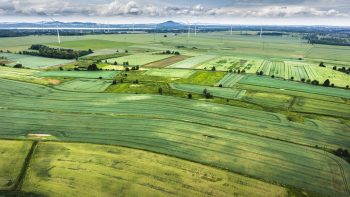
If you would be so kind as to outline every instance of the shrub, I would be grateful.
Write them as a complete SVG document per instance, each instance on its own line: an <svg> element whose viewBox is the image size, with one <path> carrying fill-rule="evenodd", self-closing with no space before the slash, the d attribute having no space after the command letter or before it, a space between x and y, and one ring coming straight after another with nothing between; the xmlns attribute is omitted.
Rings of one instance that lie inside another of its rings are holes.
<svg viewBox="0 0 350 197"><path fill-rule="evenodd" d="M158 92L161 96L163 94L163 90L160 86L158 89Z"/></svg>
<svg viewBox="0 0 350 197"><path fill-rule="evenodd" d="M117 84L117 80L115 78L112 83L112 85L116 85Z"/></svg>
<svg viewBox="0 0 350 197"><path fill-rule="evenodd" d="M301 81L304 82L305 82L305 78L301 78Z"/></svg>
<svg viewBox="0 0 350 197"><path fill-rule="evenodd" d="M222 84L218 84L220 85L218 86L222 88L224 86Z"/></svg>
<svg viewBox="0 0 350 197"><path fill-rule="evenodd" d="M216 67L214 65L211 70L214 71L216 71Z"/></svg>
<svg viewBox="0 0 350 197"><path fill-rule="evenodd" d="M190 93L187 95L188 99L192 99L192 94Z"/></svg>
<svg viewBox="0 0 350 197"><path fill-rule="evenodd" d="M17 64L13 67L16 68L23 68L23 65L21 64Z"/></svg>
<svg viewBox="0 0 350 197"><path fill-rule="evenodd" d="M328 87L330 86L330 80L328 79L326 79L323 84L323 86Z"/></svg>
<svg viewBox="0 0 350 197"><path fill-rule="evenodd" d="M275 78L274 74L273 76L272 74L271 78Z"/></svg>

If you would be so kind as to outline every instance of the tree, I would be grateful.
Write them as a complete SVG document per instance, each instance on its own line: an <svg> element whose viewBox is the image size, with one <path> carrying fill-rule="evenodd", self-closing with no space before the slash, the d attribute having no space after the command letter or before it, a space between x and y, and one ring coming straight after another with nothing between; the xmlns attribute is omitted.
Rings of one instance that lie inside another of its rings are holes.
<svg viewBox="0 0 350 197"><path fill-rule="evenodd" d="M330 86L330 80L328 79L326 79L323 84L323 86L328 87Z"/></svg>
<svg viewBox="0 0 350 197"><path fill-rule="evenodd" d="M129 67L125 67L125 71L128 71L126 72L130 71Z"/></svg>
<svg viewBox="0 0 350 197"><path fill-rule="evenodd" d="M139 80L137 79L132 83L137 84L139 84Z"/></svg>
<svg viewBox="0 0 350 197"><path fill-rule="evenodd" d="M324 62L320 62L319 66L322 67L326 67L324 64Z"/></svg>
<svg viewBox="0 0 350 197"><path fill-rule="evenodd" d="M23 68L23 65L21 64L17 64L13 67L16 68Z"/></svg>
<svg viewBox="0 0 350 197"><path fill-rule="evenodd" d="M158 92L161 96L163 94L163 90L160 86L158 89Z"/></svg>
<svg viewBox="0 0 350 197"><path fill-rule="evenodd" d="M190 92L187 97L189 98L187 99L192 99L192 94Z"/></svg>
<svg viewBox="0 0 350 197"><path fill-rule="evenodd" d="M275 78L274 74L273 76L272 74L271 78Z"/></svg>
<svg viewBox="0 0 350 197"><path fill-rule="evenodd" d="M222 84L218 84L220 85L218 86L222 88L224 86Z"/></svg>
<svg viewBox="0 0 350 197"><path fill-rule="evenodd" d="M118 65L118 64L115 60L114 65Z"/></svg>
<svg viewBox="0 0 350 197"><path fill-rule="evenodd" d="M208 93L206 92L208 92L206 88L203 90L203 93L204 95Z"/></svg>
<svg viewBox="0 0 350 197"><path fill-rule="evenodd" d="M306 82L309 83L311 82L311 79L307 79Z"/></svg>
<svg viewBox="0 0 350 197"><path fill-rule="evenodd" d="M335 86L333 82L330 86L330 87L334 87Z"/></svg>
<svg viewBox="0 0 350 197"><path fill-rule="evenodd" d="M95 71L99 70L96 64L92 64L88 66L87 70L90 71Z"/></svg>
<svg viewBox="0 0 350 197"><path fill-rule="evenodd" d="M212 71L216 71L216 67L214 65L212 68Z"/></svg>
<svg viewBox="0 0 350 197"><path fill-rule="evenodd" d="M59 70L62 71L63 71L63 67L59 67Z"/></svg>
<svg viewBox="0 0 350 197"><path fill-rule="evenodd" d="M337 70L337 67L335 66L333 66L333 70Z"/></svg>
<svg viewBox="0 0 350 197"><path fill-rule="evenodd" d="M262 76L264 73L263 71L260 71L259 74L260 75Z"/></svg>
<svg viewBox="0 0 350 197"><path fill-rule="evenodd" d="M294 79L293 75L291 78L292 82Z"/></svg>
<svg viewBox="0 0 350 197"><path fill-rule="evenodd" d="M305 78L301 78L301 82L305 82Z"/></svg>
<svg viewBox="0 0 350 197"><path fill-rule="evenodd" d="M346 89L349 89L349 85L348 86L347 84Z"/></svg>

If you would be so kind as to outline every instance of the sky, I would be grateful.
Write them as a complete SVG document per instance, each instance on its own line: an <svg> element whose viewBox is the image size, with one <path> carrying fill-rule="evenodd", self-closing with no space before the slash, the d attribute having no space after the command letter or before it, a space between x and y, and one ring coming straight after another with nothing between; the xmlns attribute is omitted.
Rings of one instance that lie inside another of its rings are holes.
<svg viewBox="0 0 350 197"><path fill-rule="evenodd" d="M115 24L146 23L156 23L171 20L186 23L236 24L259 25L323 25L350 26L350 0L205 0L98 0L0 0L0 22L25 22L50 21L50 17L63 22L91 22Z"/></svg>

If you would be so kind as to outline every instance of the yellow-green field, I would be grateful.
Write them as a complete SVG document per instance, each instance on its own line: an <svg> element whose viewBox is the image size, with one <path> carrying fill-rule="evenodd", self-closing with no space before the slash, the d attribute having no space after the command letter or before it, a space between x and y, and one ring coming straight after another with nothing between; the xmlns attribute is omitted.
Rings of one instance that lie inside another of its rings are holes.
<svg viewBox="0 0 350 197"><path fill-rule="evenodd" d="M1 58L0 75L0 196L199 196L242 196L345 197L350 197L350 156L345 155L350 149L350 89L350 75L331 68L350 67L349 46L309 45L301 33L287 33L282 36L257 36L256 32L248 31L249 35L225 32L199 33L195 36L188 37L187 33L127 34L110 34L75 36L61 36L62 44L56 44L57 36L30 36L14 38L0 38L0 48L8 58ZM93 49L93 54L71 61L20 55L16 52L28 49L32 44L36 44L80 50ZM29 68L12 68L16 61ZM321 86L327 78L335 87ZM180 55L164 54L164 51L177 51ZM312 85L312 80L318 80L320 85ZM325 67L319 67L320 62L324 62Z"/></svg>
<svg viewBox="0 0 350 197"><path fill-rule="evenodd" d="M142 196L232 196L232 194L240 196L287 196L287 192L286 188L266 183L236 174L187 161L175 158L139 150L119 147L84 144L43 142L38 144L28 170L27 175L24 181L23 191L41 195L60 196L115 196L132 196L142 193Z"/></svg>

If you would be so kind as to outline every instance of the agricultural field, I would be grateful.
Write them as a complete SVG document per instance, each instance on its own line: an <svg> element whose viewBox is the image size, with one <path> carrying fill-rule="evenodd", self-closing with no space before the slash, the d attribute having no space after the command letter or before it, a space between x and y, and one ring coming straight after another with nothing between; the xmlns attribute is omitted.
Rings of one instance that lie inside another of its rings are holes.
<svg viewBox="0 0 350 197"><path fill-rule="evenodd" d="M243 84L259 86L270 87L280 89L281 91L286 90L291 90L304 92L314 94L319 94L329 96L334 96L344 98L350 98L350 91L343 89L332 88L319 86L316 86L308 84L303 84L299 82L288 81L284 80L276 79L272 79L269 77L263 77L255 76L251 75L246 77L239 81L240 84Z"/></svg>
<svg viewBox="0 0 350 197"><path fill-rule="evenodd" d="M197 56L190 58L187 59L171 65L166 68L176 68L189 69L193 69L200 65L200 64L212 59L216 57L215 55L201 55Z"/></svg>
<svg viewBox="0 0 350 197"><path fill-rule="evenodd" d="M74 61L45 58L8 53L0 53L9 57L0 60L9 66L0 66L0 196L134 196L140 194L144 196L234 196L322 197L350 197L350 157L346 157L346 151L350 150L350 91L346 87L350 82L350 75L332 69L333 65L349 68L350 57L346 55L350 47L308 44L304 34L283 32L283 36L258 36L256 31L246 31L244 35L237 30L231 34L227 31L203 33L162 33L130 32L80 35L76 36L61 36L62 42L58 45L56 36L30 36L14 38L0 38L0 50L21 51L35 44L79 50L93 49L94 53ZM99 71L72 71L78 68L83 70L92 64L96 64ZM327 78L334 84L334 88L321 86ZM11 67L18 61L28 68L20 69ZM182 55L162 54L165 50L177 51ZM321 85L311 85L307 80L318 80ZM327 67L319 67L321 61ZM261 70L265 76L257 75ZM212 97L204 94L205 89Z"/></svg>
<svg viewBox="0 0 350 197"><path fill-rule="evenodd" d="M210 69L213 67L220 71L239 70L241 71L244 70L248 73L255 73L257 69L261 64L263 60L264 59L250 58L245 58L226 56L222 56L207 62L197 67L199 69Z"/></svg>
<svg viewBox="0 0 350 197"><path fill-rule="evenodd" d="M117 58L108 59L107 62L111 64L112 64L117 61L118 65L123 65L123 62L128 62L130 66L134 66L138 65L140 66L154 62L171 57L174 55L159 54L145 53L138 53L140 54L135 54L121 57Z"/></svg>
<svg viewBox="0 0 350 197"><path fill-rule="evenodd" d="M161 60L144 65L145 68L163 68L176 63L184 60L190 57L188 56L181 55L178 55L174 56Z"/></svg>
<svg viewBox="0 0 350 197"><path fill-rule="evenodd" d="M244 90L232 89L228 88L224 88L205 86L196 85L186 84L170 84L171 88L182 91L191 93L202 94L205 89L211 94L215 97L218 97L230 99L240 99L244 96L246 91Z"/></svg>
<svg viewBox="0 0 350 197"><path fill-rule="evenodd" d="M29 151L31 147L31 142L23 141L11 141L1 140L0 143L0 192L6 189L9 189L15 187L17 180L18 182L18 177L20 176L21 170L26 158L27 154Z"/></svg>
<svg viewBox="0 0 350 197"><path fill-rule="evenodd" d="M257 71L258 72L262 71L264 75L277 77L284 79L292 79L296 81L300 81L305 80L303 81L311 80L309 81L317 80L322 84L327 78L336 86L343 88L347 86L350 82L349 76L343 73L336 71L332 70L331 68L321 67L313 63L302 62L290 61L273 61L265 60L261 65Z"/></svg>
<svg viewBox="0 0 350 197"><path fill-rule="evenodd" d="M8 64L11 66L13 66L16 64L21 64L25 67L32 68L37 68L35 69L42 68L48 68L46 67L61 65L66 64L72 62L72 60L68 60L49 58L41 57L26 55L17 54L9 53L0 53L0 57L4 57L12 63Z"/></svg>
<svg viewBox="0 0 350 197"><path fill-rule="evenodd" d="M227 73L221 72L202 71L198 71L189 77L189 78L177 80L178 83L182 83L193 84L203 85L212 86L219 82L226 74Z"/></svg>
<svg viewBox="0 0 350 197"><path fill-rule="evenodd" d="M56 85L60 83L60 80L47 78L45 77L41 77L37 76L40 72L40 71L28 69L20 69L8 67L1 66L0 69L0 78L15 80L34 83L45 85Z"/></svg>
<svg viewBox="0 0 350 197"><path fill-rule="evenodd" d="M73 195L96 196L112 196L116 194L128 196L132 195L136 193L141 193L145 196L183 196L187 195L194 196L231 196L232 193L245 196L286 196L287 192L286 188L269 184L263 182L225 171L195 163L175 158L144 151L114 146L108 146L81 144L45 142L38 144L34 155L25 180L24 179L23 191L40 195L60 196L64 195L75 196ZM47 170L51 166L55 166L53 169ZM79 188L85 188L83 192ZM113 185L109 185L112 181Z"/></svg>
<svg viewBox="0 0 350 197"><path fill-rule="evenodd" d="M303 123L290 122L281 114L272 113L198 101L153 95L73 93L57 91L37 85L1 80L1 105L12 107L0 109L1 137L11 134L11 138L18 139L27 136L29 130L51 135L58 140L110 144L131 147L174 156L228 170L237 173L244 174L264 180L270 180L295 187L330 195L347 196L346 184L349 180L350 166L343 160L325 151L313 148L317 145L335 149L339 147L349 148L347 127L335 122L326 127L318 121L313 120L314 125ZM79 115L72 121L71 113ZM23 94L13 94L14 90ZM322 131L317 127L323 125ZM153 106L153 110L149 110L149 106ZM206 154L201 154L204 149ZM20 111L15 109L26 109Z"/></svg>
<svg viewBox="0 0 350 197"><path fill-rule="evenodd" d="M102 92L108 88L111 84L111 81L109 81L98 79L76 79L74 80L68 81L63 83L59 85L54 87L55 88L61 90L69 91L86 92Z"/></svg>
<svg viewBox="0 0 350 197"><path fill-rule="evenodd" d="M156 76L164 77L175 78L188 78L196 72L197 71L189 70L185 70L167 69L151 69L144 73L145 75Z"/></svg>
<svg viewBox="0 0 350 197"><path fill-rule="evenodd" d="M229 73L223 77L216 85L216 86L220 86L221 85L224 87L232 87L242 79L246 76L244 75Z"/></svg>
<svg viewBox="0 0 350 197"><path fill-rule="evenodd" d="M44 71L46 72L41 72L37 74L38 76L45 77L58 77L77 78L84 78L97 79L100 77L102 77L104 79L112 79L119 73L116 71Z"/></svg>
<svg viewBox="0 0 350 197"><path fill-rule="evenodd" d="M124 48L132 45L132 43L122 42L110 41L95 39L90 39L88 40L82 40L66 41L59 44L59 45L56 43L49 44L52 46L65 48L69 48L82 50L86 50L90 49L94 50L103 49L107 49L112 48L117 50L118 49L124 49Z"/></svg>

